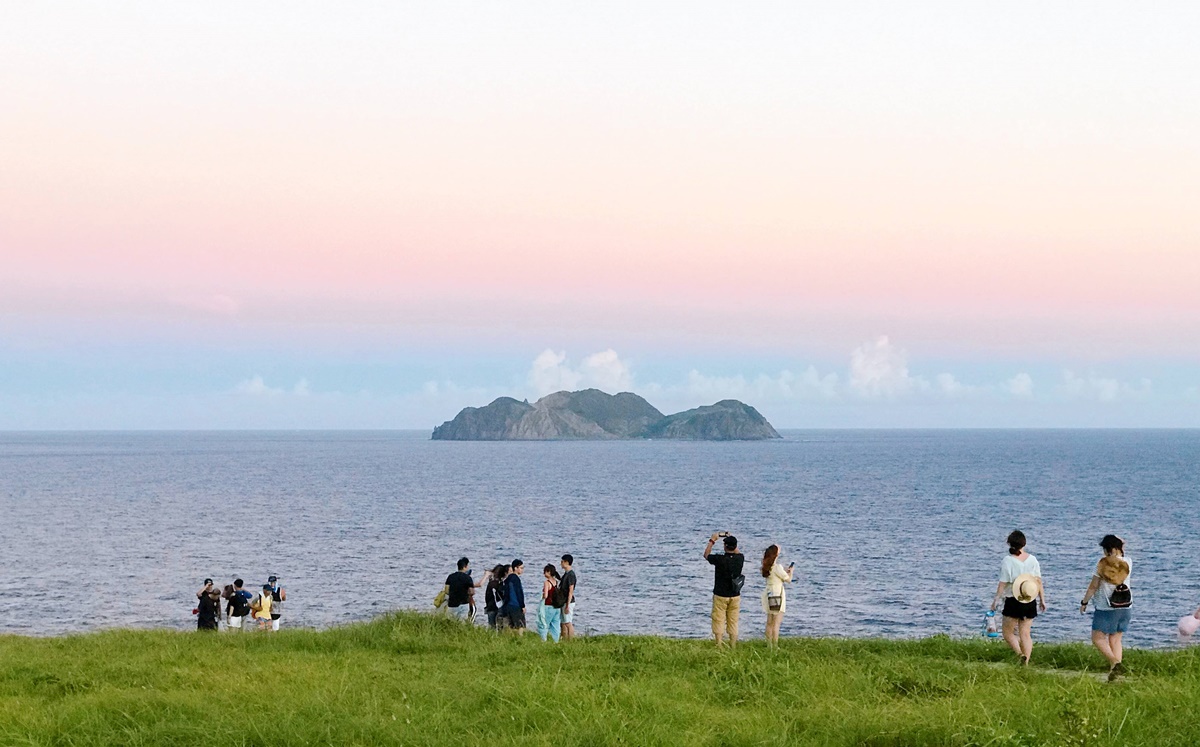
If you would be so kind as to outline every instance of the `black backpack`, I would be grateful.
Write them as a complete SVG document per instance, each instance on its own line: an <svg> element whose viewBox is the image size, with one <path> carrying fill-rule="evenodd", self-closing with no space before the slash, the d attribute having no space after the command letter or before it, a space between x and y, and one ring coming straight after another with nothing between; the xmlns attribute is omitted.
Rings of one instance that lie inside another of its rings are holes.
<svg viewBox="0 0 1200 747"><path fill-rule="evenodd" d="M251 610L249 604L242 591L234 591L234 595L230 598L231 612L232 616L239 617L243 617L249 614Z"/></svg>
<svg viewBox="0 0 1200 747"><path fill-rule="evenodd" d="M1114 609L1123 609L1131 607L1132 603L1132 595L1131 590L1127 583L1116 584L1108 599L1110 607Z"/></svg>
<svg viewBox="0 0 1200 747"><path fill-rule="evenodd" d="M567 606L569 602L568 596L570 591L567 586L560 581L554 588L551 598L551 606L557 609L561 609Z"/></svg>

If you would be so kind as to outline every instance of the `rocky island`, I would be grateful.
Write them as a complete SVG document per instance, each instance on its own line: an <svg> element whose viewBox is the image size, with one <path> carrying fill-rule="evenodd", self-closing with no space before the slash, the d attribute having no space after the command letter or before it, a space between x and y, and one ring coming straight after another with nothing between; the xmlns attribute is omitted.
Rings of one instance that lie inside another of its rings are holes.
<svg viewBox="0 0 1200 747"><path fill-rule="evenodd" d="M637 439L712 440L716 441L773 439L781 437L767 420L754 408L736 400L723 400L714 404L666 416L638 395L626 391L612 396L595 388L575 392L559 391L531 403L503 396L484 407L466 407L453 419L435 428L431 437L435 440L592 440Z"/></svg>

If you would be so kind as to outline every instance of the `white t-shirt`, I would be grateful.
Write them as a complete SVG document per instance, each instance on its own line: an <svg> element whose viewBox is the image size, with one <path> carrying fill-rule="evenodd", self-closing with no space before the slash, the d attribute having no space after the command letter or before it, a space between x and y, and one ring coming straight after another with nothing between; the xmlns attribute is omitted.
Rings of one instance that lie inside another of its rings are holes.
<svg viewBox="0 0 1200 747"><path fill-rule="evenodd" d="M1109 602L1109 598L1115 588L1114 585L1100 578L1097 591L1093 597L1094 610L1112 610L1113 608ZM1128 564L1131 572L1132 564L1129 558L1122 556L1122 559ZM1126 579L1125 584L1131 586L1131 575Z"/></svg>
<svg viewBox="0 0 1200 747"><path fill-rule="evenodd" d="M1014 597L1012 585L1016 578L1027 573L1041 579L1040 565L1036 557L1030 554L1022 561L1013 555L1009 554L1002 560L1000 579L1005 585L1005 598Z"/></svg>

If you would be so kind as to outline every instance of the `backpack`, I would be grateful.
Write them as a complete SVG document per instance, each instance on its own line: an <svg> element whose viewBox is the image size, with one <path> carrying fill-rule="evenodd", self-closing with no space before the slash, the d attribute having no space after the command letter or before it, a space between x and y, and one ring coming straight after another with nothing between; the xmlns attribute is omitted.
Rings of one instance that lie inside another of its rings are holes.
<svg viewBox="0 0 1200 747"><path fill-rule="evenodd" d="M243 591L235 591L229 598L232 616L239 617L243 617L249 615L251 611L250 606Z"/></svg>
<svg viewBox="0 0 1200 747"><path fill-rule="evenodd" d="M569 601L568 597L569 593L569 588L564 584L560 582L553 589L551 597L551 606L557 609L561 609L568 606Z"/></svg>
<svg viewBox="0 0 1200 747"><path fill-rule="evenodd" d="M1131 590L1127 583L1116 584L1108 598L1110 607L1114 609L1123 609L1131 607L1132 603L1132 595Z"/></svg>

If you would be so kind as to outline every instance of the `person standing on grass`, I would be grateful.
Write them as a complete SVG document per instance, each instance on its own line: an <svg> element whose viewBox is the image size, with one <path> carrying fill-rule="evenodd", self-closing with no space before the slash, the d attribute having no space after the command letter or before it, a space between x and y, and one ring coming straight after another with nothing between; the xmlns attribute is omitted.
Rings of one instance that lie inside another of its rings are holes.
<svg viewBox="0 0 1200 747"><path fill-rule="evenodd" d="M233 583L227 598L226 613L227 630L241 632L245 618L250 614L250 601L253 595L243 588L245 582L240 578L236 578Z"/></svg>
<svg viewBox="0 0 1200 747"><path fill-rule="evenodd" d="M786 609L786 592L785 583L793 582L793 573L794 563L784 567L778 559L782 551L780 546L772 544L765 551L761 566L761 573L767 583L762 596L762 605L767 618L765 635L769 647L773 648L778 645L782 622Z"/></svg>
<svg viewBox="0 0 1200 747"><path fill-rule="evenodd" d="M574 621L575 603L575 591L577 583L577 578L573 568L573 555L565 554L560 558L563 574L559 583L561 599L562 638L569 641L575 637Z"/></svg>
<svg viewBox="0 0 1200 747"><path fill-rule="evenodd" d="M460 620L465 620L473 618L475 609L474 590L482 585L489 575L485 573L484 581L476 583L470 575L470 562L468 558L462 556L457 563L457 571L448 576L445 583L448 589L447 602L449 613Z"/></svg>
<svg viewBox="0 0 1200 747"><path fill-rule="evenodd" d="M508 566L502 565L496 565L492 570L485 589L485 611L489 628L495 631L498 627L498 623L502 616L501 612L503 608L503 582L508 570Z"/></svg>
<svg viewBox="0 0 1200 747"><path fill-rule="evenodd" d="M504 583L504 607L503 612L506 619L505 624L520 634L524 634L526 628L525 609L525 600L521 578L523 571L523 562L519 559L514 559L511 564L511 571L506 577Z"/></svg>
<svg viewBox="0 0 1200 747"><path fill-rule="evenodd" d="M1085 614L1090 601L1094 603L1091 640L1093 644L1107 660L1110 666L1108 678L1111 683L1126 671L1123 666L1123 634L1127 631L1131 618L1132 595L1129 585L1131 562L1124 554L1125 542L1115 535L1109 534L1102 538L1100 545L1105 554L1099 561L1090 583L1080 603L1080 612Z"/></svg>
<svg viewBox="0 0 1200 747"><path fill-rule="evenodd" d="M220 607L221 592L213 584L212 579L206 579L204 587L197 594L198 601L197 612L198 616L197 625L199 631L217 631L221 614Z"/></svg>
<svg viewBox="0 0 1200 747"><path fill-rule="evenodd" d="M1008 537L1008 553L1002 562L1000 578L991 607L993 611L1003 602L1003 637L1018 656L1023 666L1030 663L1033 645L1031 634L1032 623L1040 611L1044 613L1047 607L1039 562L1036 557L1026 551L1026 536L1020 531L1013 531Z"/></svg>
<svg viewBox="0 0 1200 747"><path fill-rule="evenodd" d="M271 605L271 625L272 631L277 632L280 627L280 622L283 609L283 602L287 599L286 591L278 582L278 577L273 575L268 577L268 586L270 587L272 600Z"/></svg>
<svg viewBox="0 0 1200 747"><path fill-rule="evenodd" d="M252 597L250 605L253 619L258 620L258 631L269 630L278 630L272 626L273 590L270 583L264 583L260 592Z"/></svg>
<svg viewBox="0 0 1200 747"><path fill-rule="evenodd" d="M743 569L744 557L738 549L737 538L726 532L714 532L709 539L702 556L714 567L714 582L711 615L712 632L718 647L722 646L724 637L728 635L730 648L736 647L739 630L741 591L744 580ZM712 553L715 543L723 537L724 553Z"/></svg>
<svg viewBox="0 0 1200 747"><path fill-rule="evenodd" d="M548 564L543 568L544 578L537 615L537 630L542 640L546 641L548 637L557 643L560 638L561 610L554 606L555 598L559 588L560 580L557 570L552 564Z"/></svg>

